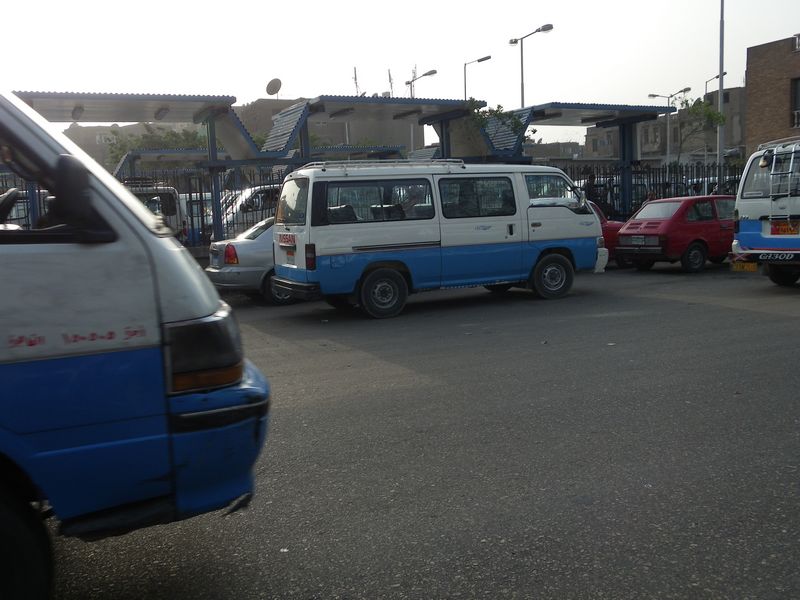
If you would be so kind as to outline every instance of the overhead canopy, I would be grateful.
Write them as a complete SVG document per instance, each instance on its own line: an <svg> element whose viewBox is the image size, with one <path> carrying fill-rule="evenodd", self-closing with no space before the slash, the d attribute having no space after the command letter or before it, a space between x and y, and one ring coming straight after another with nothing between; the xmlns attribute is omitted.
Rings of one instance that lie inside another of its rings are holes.
<svg viewBox="0 0 800 600"><path fill-rule="evenodd" d="M552 102L532 107L532 124L547 126L575 126L579 127L604 126L614 126L624 123L631 123L656 119L659 115L675 112L675 107L669 106L646 106Z"/></svg>
<svg viewBox="0 0 800 600"><path fill-rule="evenodd" d="M309 101L309 121L314 122L334 120L338 119L345 120L349 118L363 120L387 121L409 119L421 123L434 122L443 119L450 119L465 115L469 110L469 102L462 100L430 99L400 98L392 97L339 96L324 95ZM478 108L485 106L486 102L478 102Z"/></svg>
<svg viewBox="0 0 800 600"><path fill-rule="evenodd" d="M16 91L15 94L22 99L51 122L76 122L97 123L120 122L146 122L161 121L175 123L199 123L212 115L227 112L236 100L234 96L199 96L163 94L159 95L111 93L35 92Z"/></svg>

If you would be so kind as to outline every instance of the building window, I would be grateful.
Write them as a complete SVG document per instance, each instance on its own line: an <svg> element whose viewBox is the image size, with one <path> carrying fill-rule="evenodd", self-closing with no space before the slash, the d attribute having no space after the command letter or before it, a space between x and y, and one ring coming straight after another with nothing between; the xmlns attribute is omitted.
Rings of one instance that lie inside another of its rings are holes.
<svg viewBox="0 0 800 600"><path fill-rule="evenodd" d="M800 34L795 34L794 39L794 51L800 51Z"/></svg>
<svg viewBox="0 0 800 600"><path fill-rule="evenodd" d="M794 128L800 128L800 78L796 78L791 81L791 106L792 108L790 117L791 119L791 126Z"/></svg>
<svg viewBox="0 0 800 600"><path fill-rule="evenodd" d="M730 98L729 91L728 93L727 91L723 93L723 103L725 104L729 103Z"/></svg>

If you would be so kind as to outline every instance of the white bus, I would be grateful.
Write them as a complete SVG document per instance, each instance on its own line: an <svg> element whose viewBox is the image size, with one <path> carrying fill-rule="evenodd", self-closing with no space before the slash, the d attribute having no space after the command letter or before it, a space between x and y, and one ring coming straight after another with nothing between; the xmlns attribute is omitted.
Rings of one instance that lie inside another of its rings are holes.
<svg viewBox="0 0 800 600"><path fill-rule="evenodd" d="M335 307L359 306L368 315L375 318L393 317L402 311L409 293L440 288L482 286L496 293L515 287L531 288L543 298L558 298L570 291L575 270L603 271L609 255L603 245L600 223L581 193L561 170L541 166L465 164L458 160L416 162L395 161L311 163L287 175L280 194L274 231L275 286L299 299L322 298Z"/></svg>
<svg viewBox="0 0 800 600"><path fill-rule="evenodd" d="M800 278L800 136L763 144L750 158L736 198L734 227L735 235L732 247L732 270L748 272L761 272L769 277L773 283L783 286L793 286Z"/></svg>

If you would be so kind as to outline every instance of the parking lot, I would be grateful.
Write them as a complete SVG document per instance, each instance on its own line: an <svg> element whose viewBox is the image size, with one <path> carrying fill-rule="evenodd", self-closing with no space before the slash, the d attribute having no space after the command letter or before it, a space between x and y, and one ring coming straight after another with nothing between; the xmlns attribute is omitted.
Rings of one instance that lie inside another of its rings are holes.
<svg viewBox="0 0 800 600"><path fill-rule="evenodd" d="M239 318L247 354L269 378L273 389L271 430L256 470L257 493L248 509L228 516L217 513L92 544L56 538L57 598L241 599L260 598L788 598L800 596L800 403L796 350L800 333L800 286L781 289L762 277L731 273L727 265L710 265L696 275L660 263L649 272L610 269L603 275L579 275L567 298L544 302L521 290L498 296L477 288L414 295L399 318L376 321L317 302L272 309L235 294L227 297Z"/></svg>

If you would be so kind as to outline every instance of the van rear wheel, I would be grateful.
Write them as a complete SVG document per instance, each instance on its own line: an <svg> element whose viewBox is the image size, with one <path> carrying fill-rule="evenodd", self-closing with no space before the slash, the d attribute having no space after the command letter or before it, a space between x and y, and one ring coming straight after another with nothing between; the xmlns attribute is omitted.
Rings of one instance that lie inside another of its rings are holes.
<svg viewBox="0 0 800 600"><path fill-rule="evenodd" d="M782 286L793 286L800 278L800 269L777 265L770 264L768 267L768 275L771 281L776 284Z"/></svg>
<svg viewBox="0 0 800 600"><path fill-rule="evenodd" d="M34 600L45 600L49 598L52 581L52 556L49 536L42 520L30 505L0 492L0 598L24 598Z"/></svg>
<svg viewBox="0 0 800 600"><path fill-rule="evenodd" d="M405 278L398 272L392 269L382 268L371 272L363 280L360 289L361 308L367 315L373 318L389 318L398 315L404 307L408 293L408 288Z"/></svg>
<svg viewBox="0 0 800 600"><path fill-rule="evenodd" d="M532 276L532 287L535 293L542 298L549 299L559 298L567 294L571 288L574 277L574 270L569 259L559 254L550 254L541 258L535 267Z"/></svg>

